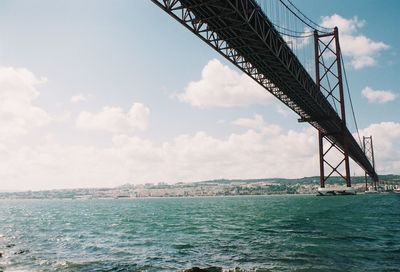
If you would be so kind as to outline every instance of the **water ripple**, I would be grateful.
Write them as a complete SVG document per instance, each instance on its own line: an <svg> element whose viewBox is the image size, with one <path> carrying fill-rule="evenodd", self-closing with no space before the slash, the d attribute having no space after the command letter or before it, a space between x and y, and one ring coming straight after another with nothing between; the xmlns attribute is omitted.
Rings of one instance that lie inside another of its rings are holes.
<svg viewBox="0 0 400 272"><path fill-rule="evenodd" d="M101 200L74 201L62 200L0 200L0 253L0 271L13 271L17 270L34 271L179 271L190 270L194 271L195 267L220 269L219 271L351 271L399 271L400 263L400 216L398 195L372 195L368 196L321 198L311 196L279 196L192 198Z"/></svg>

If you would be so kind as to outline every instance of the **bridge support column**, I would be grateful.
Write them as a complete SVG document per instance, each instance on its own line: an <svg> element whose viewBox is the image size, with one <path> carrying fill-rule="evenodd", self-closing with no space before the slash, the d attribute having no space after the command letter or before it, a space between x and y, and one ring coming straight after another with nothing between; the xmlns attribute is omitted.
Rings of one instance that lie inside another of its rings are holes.
<svg viewBox="0 0 400 272"><path fill-rule="evenodd" d="M325 33L321 34L316 31L314 33L315 59L315 63L316 83L319 90L334 107L341 119L340 125L336 129L335 135L326 133L325 131L319 130L318 134L319 142L320 182L320 187L324 189L326 181L333 176L338 176L342 178L347 187L351 187L349 157L349 151L346 134L346 122L345 105L342 75L342 63L338 31L337 26L332 33ZM325 172L325 167L329 170Z"/></svg>
<svg viewBox="0 0 400 272"><path fill-rule="evenodd" d="M363 150L365 154L368 159L372 164L374 171L375 169L374 151L373 147L372 136L366 137L367 136L363 136ZM371 185L375 190L377 190L377 184L380 181L376 178L372 178ZM365 172L365 181L366 191L370 190L369 189L368 186L369 182L368 178L369 176L367 172Z"/></svg>
<svg viewBox="0 0 400 272"><path fill-rule="evenodd" d="M318 131L319 149L319 154L320 172L320 186L321 188L325 188L325 183L324 166L324 158L323 141L323 135L321 131Z"/></svg>

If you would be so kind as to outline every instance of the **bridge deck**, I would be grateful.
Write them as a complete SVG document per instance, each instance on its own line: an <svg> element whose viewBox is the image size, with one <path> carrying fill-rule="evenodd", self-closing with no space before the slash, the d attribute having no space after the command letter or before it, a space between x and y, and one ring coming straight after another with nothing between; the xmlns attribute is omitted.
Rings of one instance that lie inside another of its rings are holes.
<svg viewBox="0 0 400 272"><path fill-rule="evenodd" d="M295 112L303 119L325 134L343 150L344 141L340 134L341 128L341 119L321 92L312 78L254 0L151 0L155 3L243 71L255 80L271 93ZM377 176L371 164L354 138L346 127L345 135L349 150L349 156L357 163L373 178Z"/></svg>

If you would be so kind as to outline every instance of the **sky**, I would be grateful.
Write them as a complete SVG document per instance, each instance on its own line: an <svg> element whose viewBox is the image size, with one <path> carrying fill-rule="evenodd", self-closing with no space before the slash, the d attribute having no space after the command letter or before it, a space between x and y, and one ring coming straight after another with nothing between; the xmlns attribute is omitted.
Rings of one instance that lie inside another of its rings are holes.
<svg viewBox="0 0 400 272"><path fill-rule="evenodd" d="M112 187L127 183L188 182L225 178L270 178L277 177L294 178L319 175L317 133L310 125L297 122L298 117L212 49L148 0L87 0L83 1L73 0L1 0L0 5L0 191L98 187ZM338 25L353 103L361 135L373 136L376 165L379 174L400 174L400 37L397 33L400 2L396 0L376 0L330 1L292 0L296 6L315 21L327 26ZM363 170L352 163L351 173L362 176ZM349 122L349 127L354 132L354 125Z"/></svg>

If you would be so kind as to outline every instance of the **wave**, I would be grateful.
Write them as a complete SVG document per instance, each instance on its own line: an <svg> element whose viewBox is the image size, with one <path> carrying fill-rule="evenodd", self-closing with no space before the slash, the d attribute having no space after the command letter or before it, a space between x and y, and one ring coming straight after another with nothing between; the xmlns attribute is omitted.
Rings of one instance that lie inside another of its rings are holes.
<svg viewBox="0 0 400 272"><path fill-rule="evenodd" d="M205 268L193 267L191 268L178 271L181 272L268 272L272 271L271 269L267 268L260 268L246 269L242 269L238 267L229 269L225 269L221 267L207 267Z"/></svg>

